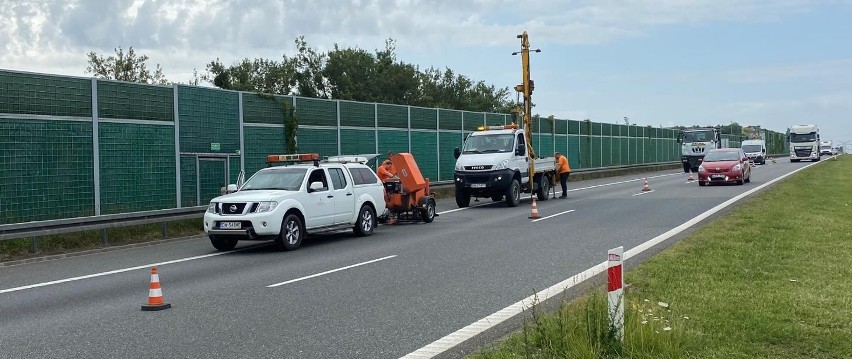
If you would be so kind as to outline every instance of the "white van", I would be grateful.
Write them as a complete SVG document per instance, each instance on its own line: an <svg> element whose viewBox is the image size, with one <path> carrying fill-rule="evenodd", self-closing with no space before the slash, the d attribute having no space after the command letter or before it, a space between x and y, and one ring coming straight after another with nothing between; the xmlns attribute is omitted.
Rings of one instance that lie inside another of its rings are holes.
<svg viewBox="0 0 852 359"><path fill-rule="evenodd" d="M741 148L750 160L752 162L756 164L765 164L767 155L766 150L765 141L757 139L755 140L744 140L741 144Z"/></svg>

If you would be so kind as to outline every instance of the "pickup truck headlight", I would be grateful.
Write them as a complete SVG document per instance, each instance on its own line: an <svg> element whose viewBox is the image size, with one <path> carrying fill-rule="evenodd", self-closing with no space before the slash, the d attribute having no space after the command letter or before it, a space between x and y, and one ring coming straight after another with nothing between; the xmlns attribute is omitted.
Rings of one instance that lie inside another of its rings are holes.
<svg viewBox="0 0 852 359"><path fill-rule="evenodd" d="M215 202L210 202L208 206L207 211L209 213L216 213L217 211L217 203Z"/></svg>
<svg viewBox="0 0 852 359"><path fill-rule="evenodd" d="M504 159L504 160L497 164L495 168L495 170L502 170L507 168L509 163L509 161L508 159Z"/></svg>
<svg viewBox="0 0 852 359"><path fill-rule="evenodd" d="M457 163L455 165L455 171L461 171L463 170L463 166L461 164Z"/></svg>
<svg viewBox="0 0 852 359"><path fill-rule="evenodd" d="M256 210L255 213L268 212L272 211L277 207L278 203L279 202L273 201L261 201L263 202L259 202Z"/></svg>

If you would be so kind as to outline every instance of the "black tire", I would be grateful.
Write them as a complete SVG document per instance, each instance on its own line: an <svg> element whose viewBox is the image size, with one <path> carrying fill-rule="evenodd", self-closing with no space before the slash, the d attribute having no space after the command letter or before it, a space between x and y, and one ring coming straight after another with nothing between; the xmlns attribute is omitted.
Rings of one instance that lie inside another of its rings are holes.
<svg viewBox="0 0 852 359"><path fill-rule="evenodd" d="M745 181L742 179L738 180L736 182L737 185L743 185Z"/></svg>
<svg viewBox="0 0 852 359"><path fill-rule="evenodd" d="M751 181L750 177L750 173L749 172L749 176L745 178L744 182L746 183L750 183Z"/></svg>
<svg viewBox="0 0 852 359"><path fill-rule="evenodd" d="M372 208L366 204L361 207L359 211L357 220L355 226L353 230L355 234L362 237L369 236L373 233L373 231L376 226L376 216Z"/></svg>
<svg viewBox="0 0 852 359"><path fill-rule="evenodd" d="M706 184L706 182L700 181L698 181L699 186L705 186Z"/></svg>
<svg viewBox="0 0 852 359"><path fill-rule="evenodd" d="M491 198L493 202L498 202L503 200L503 195L501 194L499 195L492 195Z"/></svg>
<svg viewBox="0 0 852 359"><path fill-rule="evenodd" d="M297 249L301 246L305 235L305 230L301 219L296 214L288 214L284 218L279 236L275 238L274 242L277 249L289 251Z"/></svg>
<svg viewBox="0 0 852 359"><path fill-rule="evenodd" d="M799 160L797 159L791 159L790 161L793 163L799 162Z"/></svg>
<svg viewBox="0 0 852 359"><path fill-rule="evenodd" d="M227 238L217 237L210 234L209 238L214 248L220 251L229 251L234 249L237 244L238 240L234 238Z"/></svg>
<svg viewBox="0 0 852 359"><path fill-rule="evenodd" d="M421 212L422 220L426 223L432 223L435 217L436 207L435 200L430 198L427 202L426 208Z"/></svg>
<svg viewBox="0 0 852 359"><path fill-rule="evenodd" d="M470 204L470 195L464 190L456 189L455 193L455 197L457 205L460 208L464 208L469 206Z"/></svg>
<svg viewBox="0 0 852 359"><path fill-rule="evenodd" d="M549 193L551 189L551 185L548 177L550 177L543 173L539 178L539 185L536 194L539 201L547 201Z"/></svg>
<svg viewBox="0 0 852 359"><path fill-rule="evenodd" d="M687 163L683 163L683 169L684 173L689 173L691 168L689 164Z"/></svg>
<svg viewBox="0 0 852 359"><path fill-rule="evenodd" d="M520 185L516 179L513 179L510 185L506 190L505 197L506 203L508 207L515 207L519 205L520 199Z"/></svg>

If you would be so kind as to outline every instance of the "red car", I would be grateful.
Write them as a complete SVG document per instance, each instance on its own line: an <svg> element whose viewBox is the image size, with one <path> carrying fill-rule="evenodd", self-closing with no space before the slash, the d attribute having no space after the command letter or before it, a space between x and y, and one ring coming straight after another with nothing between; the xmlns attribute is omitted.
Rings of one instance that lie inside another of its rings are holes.
<svg viewBox="0 0 852 359"><path fill-rule="evenodd" d="M698 171L698 182L700 186L704 186L709 183L736 183L739 185L750 182L751 168L747 155L740 148L724 148L720 149L712 149L706 154Z"/></svg>

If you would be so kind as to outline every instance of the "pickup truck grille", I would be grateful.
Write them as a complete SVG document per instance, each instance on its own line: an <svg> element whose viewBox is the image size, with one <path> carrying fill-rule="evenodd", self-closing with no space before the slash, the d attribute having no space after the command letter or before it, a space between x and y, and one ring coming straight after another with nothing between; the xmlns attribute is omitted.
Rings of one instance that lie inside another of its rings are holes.
<svg viewBox="0 0 852 359"><path fill-rule="evenodd" d="M246 203L222 203L221 211L223 215L237 215L242 214L245 208Z"/></svg>
<svg viewBox="0 0 852 359"><path fill-rule="evenodd" d="M494 166L490 165L475 165L471 166L464 166L464 167L465 170L474 171L489 170Z"/></svg>
<svg viewBox="0 0 852 359"><path fill-rule="evenodd" d="M473 183L486 183L490 180L490 176L484 175L473 175L471 176L467 176L467 178L468 182Z"/></svg>

